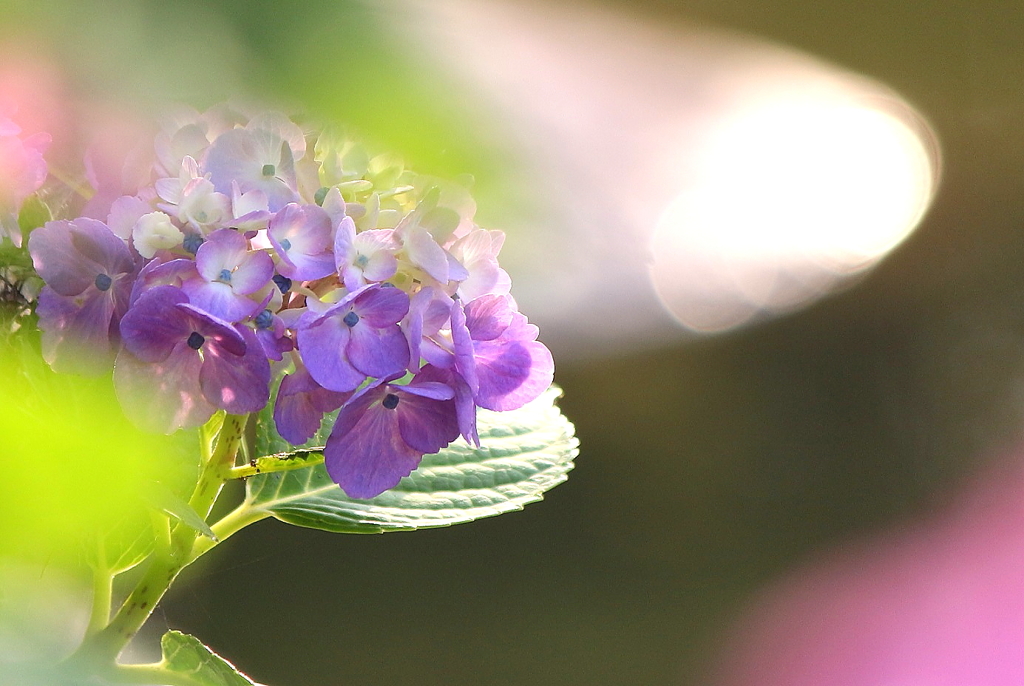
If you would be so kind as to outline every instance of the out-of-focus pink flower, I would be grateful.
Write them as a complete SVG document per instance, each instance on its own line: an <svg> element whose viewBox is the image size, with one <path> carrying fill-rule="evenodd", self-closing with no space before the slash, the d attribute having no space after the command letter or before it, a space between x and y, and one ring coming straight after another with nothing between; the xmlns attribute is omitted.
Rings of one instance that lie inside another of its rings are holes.
<svg viewBox="0 0 1024 686"><path fill-rule="evenodd" d="M47 175L47 167L43 154L52 142L48 133L38 133L25 137L21 135L21 128L11 120L0 115L0 211L16 212L24 200L43 185Z"/></svg>
<svg viewBox="0 0 1024 686"><path fill-rule="evenodd" d="M113 107L96 106L84 117L87 121L84 135L90 142L84 161L87 179L94 192L81 213L85 216L103 220L109 215L112 205L119 197L136 195L152 182L155 155L152 148L153 133L151 125L137 119L126 111Z"/></svg>
<svg viewBox="0 0 1024 686"><path fill-rule="evenodd" d="M6 40L0 46L0 53L4 56L0 64L0 119L10 118L20 127L23 138L39 133L45 132L57 140L67 139L70 135L73 105L69 101L60 70L49 58L38 51L39 46L28 41Z"/></svg>
<svg viewBox="0 0 1024 686"><path fill-rule="evenodd" d="M835 553L797 572L769 590L724 647L714 680L714 686L1017 686L1024 683L1024 457L1019 453L1014 461L1002 464L973 483L951 506L929 520Z"/></svg>

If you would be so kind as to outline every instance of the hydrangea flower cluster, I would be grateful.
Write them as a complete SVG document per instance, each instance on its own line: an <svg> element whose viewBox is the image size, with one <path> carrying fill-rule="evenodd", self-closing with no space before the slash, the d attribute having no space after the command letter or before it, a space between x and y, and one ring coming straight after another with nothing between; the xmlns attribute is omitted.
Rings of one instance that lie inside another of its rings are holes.
<svg viewBox="0 0 1024 686"><path fill-rule="evenodd" d="M279 435L297 446L313 437L326 413L340 409L325 449L326 470L351 498L371 498L392 487L417 466L422 455L438 451L460 436L477 446L476 409L513 410L536 398L552 382L553 358L510 295L510 279L496 260L505 236L473 224L474 204L463 187L412 173L391 155L370 158L363 149L337 134L308 132L282 114L269 112L246 116L222 106L203 113L184 109L164 123L154 145L141 175L122 174L115 189L96 173L91 177L95 193L79 218L49 222L29 235L28 245L36 270L45 282L37 307L45 358L55 370L92 374L113 372L116 391L128 416L143 428L165 432L202 425L220 408L236 415L261 411L277 386L273 415Z"/></svg>

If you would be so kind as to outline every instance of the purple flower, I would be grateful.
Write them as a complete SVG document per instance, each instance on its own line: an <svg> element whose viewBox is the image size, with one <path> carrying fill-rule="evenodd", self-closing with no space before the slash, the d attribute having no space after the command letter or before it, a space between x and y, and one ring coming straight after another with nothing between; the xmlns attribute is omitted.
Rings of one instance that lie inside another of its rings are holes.
<svg viewBox="0 0 1024 686"><path fill-rule="evenodd" d="M251 329L233 325L192 305L183 290L171 286L157 286L141 294L120 323L124 347L116 360L114 378L116 391L126 413L134 422L146 429L169 433L179 428L202 425L218 407L236 415L259 411L269 400L270 365Z"/></svg>
<svg viewBox="0 0 1024 686"><path fill-rule="evenodd" d="M255 313L261 306L258 301L245 297L258 291L268 284L274 272L273 259L264 251L249 251L248 243L243 235L231 229L221 229L211 234L198 248L195 263L198 277L183 282L182 287L193 305L229 322L238 322Z"/></svg>
<svg viewBox="0 0 1024 686"><path fill-rule="evenodd" d="M266 228L267 223L272 216L268 209L266 194L259 190L252 190L242 194L237 182L232 180L232 212L233 216L232 227L245 232L257 231Z"/></svg>
<svg viewBox="0 0 1024 686"><path fill-rule="evenodd" d="M451 368L461 376L472 390L476 404L486 409L500 411L516 409L539 396L552 383L554 366L550 351L537 340L539 330L513 308L511 296L487 295L464 305L457 300L452 308L451 350L435 345L423 347L424 354L432 364L444 368Z"/></svg>
<svg viewBox="0 0 1024 686"><path fill-rule="evenodd" d="M390 229L369 230L358 233L351 217L344 217L337 227L334 245L334 256L338 273L342 276L345 287L353 290L369 282L382 282L394 276L397 271L398 263L395 254L401 246L394 237L394 231Z"/></svg>
<svg viewBox="0 0 1024 686"><path fill-rule="evenodd" d="M405 387L379 380L360 391L341 409L325 448L325 466L332 479L352 498L365 499L372 498L394 486L417 467L423 455L438 452L458 436L459 431L452 388L438 382L419 382L415 380Z"/></svg>
<svg viewBox="0 0 1024 686"><path fill-rule="evenodd" d="M409 311L409 298L404 292L396 288L377 285L369 285L351 293L319 315L310 314L307 319L300 321L297 333L297 342L303 361L314 379L325 388L337 391L355 390L368 376L380 378L403 372L409 363L409 345L398 323Z"/></svg>
<svg viewBox="0 0 1024 686"><path fill-rule="evenodd" d="M324 414L339 408L351 397L352 392L342 393L325 389L316 382L299 362L295 371L282 379L275 403L273 416L278 433L287 441L294 445L300 445L312 438L320 426Z"/></svg>
<svg viewBox="0 0 1024 686"><path fill-rule="evenodd" d="M502 295L509 293L511 282L507 273L498 266L497 256L504 242L505 235L500 231L490 231L482 229L474 229L470 233L456 241L450 249L450 254L466 268L468 275L458 286L458 293L461 298L468 302L480 297L491 294Z"/></svg>
<svg viewBox="0 0 1024 686"><path fill-rule="evenodd" d="M298 200L295 166L295 155L289 142L278 132L261 128L253 129L246 128L227 131L219 136L209 148L204 167L217 191L224 194L232 194L232 181L236 182L242 192L258 190L265 194L271 212L276 212L287 204Z"/></svg>
<svg viewBox="0 0 1024 686"><path fill-rule="evenodd" d="M44 357L55 370L97 375L109 369L120 340L118 323L127 308L136 266L128 247L101 222L86 217L73 221L52 221L30 234L29 248L36 270L47 285L40 294L38 309Z"/></svg>
<svg viewBox="0 0 1024 686"><path fill-rule="evenodd" d="M478 434L476 417L477 407L472 390L469 385L460 375L449 369L443 369L429 364L424 366L420 372L415 377L417 381L427 381L443 383L453 389L457 420L460 433L467 443L480 447L481 443Z"/></svg>
<svg viewBox="0 0 1024 686"><path fill-rule="evenodd" d="M319 206L290 203L280 210L269 222L267 235L281 260L278 269L282 275L295 280L306 281L318 279L334 274L336 270L335 259L332 250L332 227L329 215Z"/></svg>
<svg viewBox="0 0 1024 686"><path fill-rule="evenodd" d="M283 360L283 354L294 349L293 341L288 335L287 327L284 321L279 315L275 315L270 309L264 309L252 318L257 339L262 347L265 355L270 360L279 361ZM266 300L263 306L267 305Z"/></svg>
<svg viewBox="0 0 1024 686"><path fill-rule="evenodd" d="M415 373L421 368L421 346L425 340L429 342L449 321L454 301L439 289L427 286L420 289L411 297L409 315L401 322L410 345L410 361L409 370Z"/></svg>

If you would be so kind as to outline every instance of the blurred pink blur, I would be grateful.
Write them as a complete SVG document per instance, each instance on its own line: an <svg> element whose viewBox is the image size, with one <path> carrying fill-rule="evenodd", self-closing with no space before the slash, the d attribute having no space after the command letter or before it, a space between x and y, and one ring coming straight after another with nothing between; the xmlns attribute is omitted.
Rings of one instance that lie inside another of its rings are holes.
<svg viewBox="0 0 1024 686"><path fill-rule="evenodd" d="M724 686L1019 686L1024 683L1024 445L1014 455L972 482L953 502L931 518L818 559L768 590L724 646L712 685Z"/></svg>

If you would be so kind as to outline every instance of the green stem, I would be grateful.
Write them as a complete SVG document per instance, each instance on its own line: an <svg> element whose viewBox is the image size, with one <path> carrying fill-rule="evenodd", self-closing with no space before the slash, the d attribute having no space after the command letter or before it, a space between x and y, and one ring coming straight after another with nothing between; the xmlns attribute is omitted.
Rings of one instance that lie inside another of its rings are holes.
<svg viewBox="0 0 1024 686"><path fill-rule="evenodd" d="M186 566L194 561L217 545L221 543L229 537L249 525L262 520L270 516L269 512L261 510L255 510L249 507L248 503L244 502L210 527L217 538L202 537L197 540L193 546L190 556L185 561Z"/></svg>
<svg viewBox="0 0 1024 686"><path fill-rule="evenodd" d="M298 469L322 463L323 459L323 448L311 448L309 449L297 449L291 452L274 454L253 459L247 464L234 467L229 470L225 476L229 479L245 479L259 474L292 470Z"/></svg>
<svg viewBox="0 0 1024 686"><path fill-rule="evenodd" d="M106 559L105 542L102 538L97 542L98 552L96 565L93 571L93 597L89 621L86 631L86 636L95 634L109 623L111 608L113 577L106 565Z"/></svg>
<svg viewBox="0 0 1024 686"><path fill-rule="evenodd" d="M205 463L194 491L189 501L189 506L204 519L208 517L225 481L234 465L235 458L242 441L247 416L227 415L218 435L212 455ZM194 532L186 525L180 522L172 533L179 538L194 537Z"/></svg>
<svg viewBox="0 0 1024 686"><path fill-rule="evenodd" d="M79 648L68 660L84 673L98 673L114 662L124 647L135 635L148 618L157 602L161 599L183 565L171 556L154 554L145 573L123 604L114 618L101 630L85 638Z"/></svg>
<svg viewBox="0 0 1024 686"><path fill-rule="evenodd" d="M150 518L154 533L156 550L161 554L170 554L171 547L170 522L169 518L161 512L154 510L150 510Z"/></svg>
<svg viewBox="0 0 1024 686"><path fill-rule="evenodd" d="M101 673L113 664L124 647L139 631L181 570L215 545L212 540L197 553L193 553L199 534L180 521L172 531L169 549L158 549L151 557L149 565L143 576L110 622L100 630L86 636L78 650L68 659L69 663L81 668L87 673ZM205 460L189 504L204 520L209 515L238 453L247 416L227 415L218 436L215 447L209 459ZM218 541L227 537L218 535Z"/></svg>

